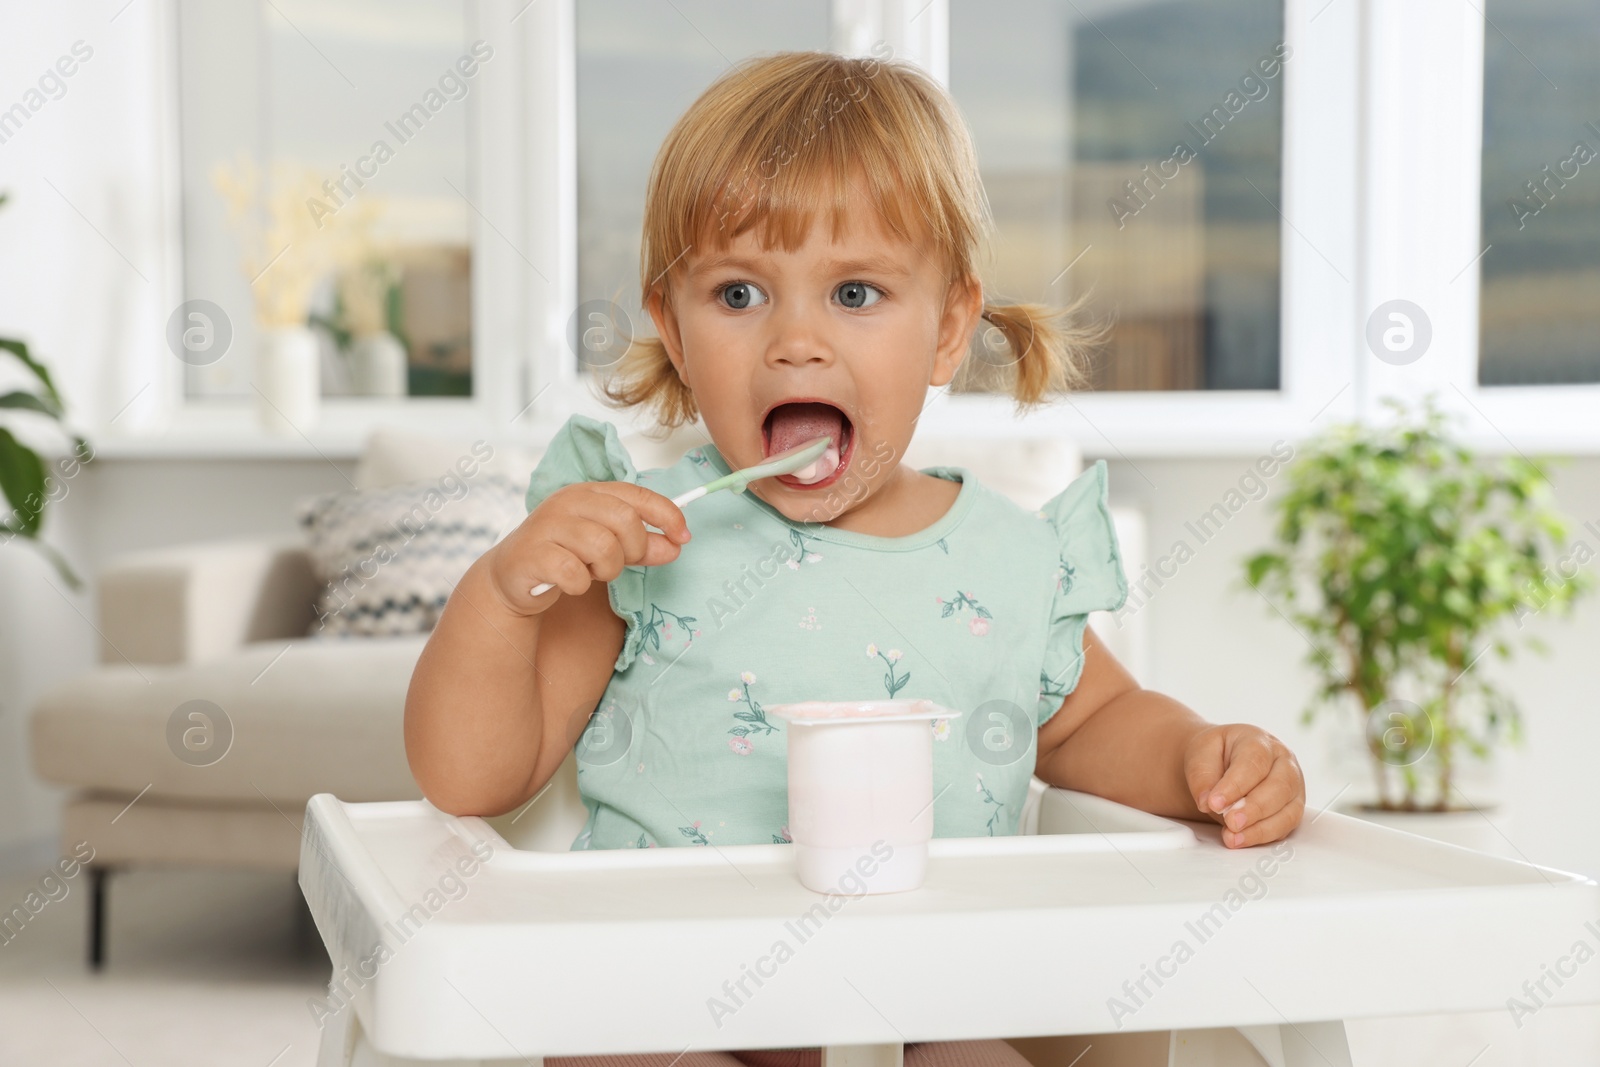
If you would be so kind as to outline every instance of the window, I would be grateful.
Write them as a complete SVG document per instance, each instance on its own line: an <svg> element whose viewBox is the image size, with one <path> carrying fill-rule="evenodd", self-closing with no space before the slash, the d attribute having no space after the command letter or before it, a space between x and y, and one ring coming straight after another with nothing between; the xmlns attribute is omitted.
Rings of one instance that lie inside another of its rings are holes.
<svg viewBox="0 0 1600 1067"><path fill-rule="evenodd" d="M163 70L151 135L180 145L181 210L161 213L161 233L182 235L183 291L163 280L149 310L163 322L185 298L214 299L234 317L237 359L180 368L159 341L133 344L123 377L157 385L122 414L118 433L157 436L180 451L241 430L255 317L210 169L241 154L303 162L333 178L438 81L415 72L456 60L479 39L496 49L463 99L450 101L350 202L398 201L384 225L412 249L451 253L401 304L440 323L407 357L449 367L429 382L408 375L409 394L471 389L471 397L380 405L367 397L329 403L314 448L355 449L363 428L395 416L474 426L486 417L538 437L577 409L615 416L593 401L569 328L585 300L611 300L640 321L636 256L645 176L670 122L728 64L757 52L811 46L861 55L880 40L947 83L971 124L999 233L982 268L994 298L1066 303L1082 293L1116 330L1094 364L1095 388L1018 420L975 354L953 387L930 396L921 425L940 433L1064 434L1105 455L1226 454L1272 436L1297 437L1333 419L1383 418L1382 399L1434 392L1471 420L1480 445L1527 450L1599 448L1600 243L1590 236L1600 212L1600 119L1582 108L1599 94L1600 13L1583 0L1355 4L1344 0L989 0L808 0L759 8L713 0L660 5L639 0L440 0L325 0L156 0L147 18L173 36L177 63ZM1396 300L1423 311L1431 344L1404 361L1373 350L1369 327ZM337 321L334 277L319 279L314 310Z"/></svg>
<svg viewBox="0 0 1600 1067"><path fill-rule="evenodd" d="M473 38L467 2L455 0L180 0L176 3L185 298L210 300L221 308L233 329L230 351L214 362L185 366L184 394L190 399L250 397L251 357L265 326L312 323L320 337L323 395L466 396L473 395L475 183L470 151L478 88L494 50ZM364 342L376 337L391 345L384 373L373 373Z"/></svg>
<svg viewBox="0 0 1600 1067"><path fill-rule="evenodd" d="M981 268L995 298L1064 302L1088 288L1097 311L1120 318L1117 336L1101 358L1101 388L1017 417L1001 386L1006 357L969 359L953 385L930 393L920 424L933 433L1065 434L1091 449L1131 456L1255 449L1262 434L1297 436L1315 419L1347 417L1360 406L1357 264L1361 5L1336 2L1322 14L1306 0L1105 0L1092 5L1016 0L903 4L860 0L771 5L757 21L732 4L677 5L683 14L635 0L587 0L573 6L576 41L540 40L544 64L576 58L574 118L581 222L571 239L581 283L548 325L533 383L543 419L574 409L629 420L591 402L570 337L572 309L601 298L636 316L639 215L648 167L670 123L727 63L756 51L816 46L862 55L880 39L948 86L972 126L999 232L996 246ZM1174 178L1145 195L1120 235L1103 186L1114 174L1130 181L1169 157L1191 120L1201 127L1209 114L1213 132ZM624 91L630 64L666 72ZM1075 259L1094 240L1089 227L1124 237ZM1132 64L1171 78L1152 94ZM636 320L621 325L647 334L654 324ZM610 78L600 74L604 61L622 67ZM780 31L776 19L802 20Z"/></svg>
<svg viewBox="0 0 1600 1067"><path fill-rule="evenodd" d="M614 324L623 336L654 333L643 306L638 277L644 201L649 169L671 126L701 92L733 63L760 52L829 48L830 4L825 0L763 5L757 18L749 4L730 0L677 0L672 4L641 3L636 0L585 0L576 7L578 219L578 289L581 302L610 301L627 320ZM579 369L615 362L612 352L592 352L577 344ZM610 331L589 334L603 344Z"/></svg>
<svg viewBox="0 0 1600 1067"><path fill-rule="evenodd" d="M1483 385L1600 383L1600 113L1593 104L1600 96L1600 8L1589 0L1500 0L1488 3L1484 50L1483 125L1481 208L1485 251L1481 263L1478 381Z"/></svg>
<svg viewBox="0 0 1600 1067"><path fill-rule="evenodd" d="M1092 364L1094 388L1119 391L1277 390L1281 385L1279 303L1285 60L1284 9L1280 0L1122 0L1083 6L1046 0L994 0L985 4L950 4L950 89L971 125L997 226L991 299L1066 303L1087 292L1091 316L1114 319L1113 333ZM984 387L982 344L976 344L965 389Z"/></svg>

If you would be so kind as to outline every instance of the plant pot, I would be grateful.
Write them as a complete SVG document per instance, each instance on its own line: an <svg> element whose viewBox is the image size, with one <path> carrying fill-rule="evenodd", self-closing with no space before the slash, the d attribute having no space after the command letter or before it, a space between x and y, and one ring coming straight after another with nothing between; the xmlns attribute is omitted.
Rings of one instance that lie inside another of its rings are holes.
<svg viewBox="0 0 1600 1067"><path fill-rule="evenodd" d="M408 363L406 350L394 334L385 331L356 338L350 348L351 391L357 395L388 397L401 397L407 395L407 375Z"/></svg>
<svg viewBox="0 0 1600 1067"><path fill-rule="evenodd" d="M317 420L320 406L320 352L317 336L309 327L278 327L264 331L257 349L254 381L259 421L265 430L276 435L295 436L310 430Z"/></svg>
<svg viewBox="0 0 1600 1067"><path fill-rule="evenodd" d="M1354 801L1335 805L1338 812L1428 838L1507 858L1525 859L1510 842L1511 830L1509 815L1504 805L1491 802L1475 802L1476 808L1441 812L1429 811L1406 811L1369 808L1366 802Z"/></svg>

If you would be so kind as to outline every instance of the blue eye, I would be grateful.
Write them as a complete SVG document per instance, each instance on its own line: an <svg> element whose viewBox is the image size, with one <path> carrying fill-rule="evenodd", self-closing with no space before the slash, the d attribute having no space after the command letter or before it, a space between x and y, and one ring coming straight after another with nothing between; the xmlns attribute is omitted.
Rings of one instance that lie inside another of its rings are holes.
<svg viewBox="0 0 1600 1067"><path fill-rule="evenodd" d="M726 306L741 310L749 307L758 306L766 300L765 294L751 283L745 282L733 282L719 287L716 295L725 302Z"/></svg>
<svg viewBox="0 0 1600 1067"><path fill-rule="evenodd" d="M836 291L839 295L841 303L850 308L855 309L871 306L883 297L882 291L869 283L857 282L849 282L841 285ZM868 300L868 293L877 294L875 298Z"/></svg>

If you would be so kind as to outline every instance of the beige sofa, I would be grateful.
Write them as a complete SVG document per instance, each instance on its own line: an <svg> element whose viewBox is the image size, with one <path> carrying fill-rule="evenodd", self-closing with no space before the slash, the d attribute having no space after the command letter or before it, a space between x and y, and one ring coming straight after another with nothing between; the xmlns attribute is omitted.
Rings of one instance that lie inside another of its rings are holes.
<svg viewBox="0 0 1600 1067"><path fill-rule="evenodd" d="M330 639L309 636L317 587L308 555L299 543L252 540L180 546L118 558L98 578L101 667L48 692L34 710L31 725L32 761L39 777L72 789L60 820L63 855L83 840L92 844L90 958L97 967L103 958L105 880L110 871L133 864L174 864L296 870L305 801L322 791L352 802L419 798L405 758L401 722L408 680L426 637ZM960 464L1028 508L1038 507L1082 468L1076 448L1064 442L971 442L916 440L906 461L917 467ZM357 470L357 487L374 488L437 477L465 450L462 443L382 431L370 439ZM638 469L668 465L705 438L689 427L662 442L634 436L624 441ZM1139 515L1117 508L1114 515L1130 578L1144 555ZM1135 668L1142 658L1137 625L1121 628L1096 626L1118 657ZM490 465L523 482L538 456L501 448ZM184 759L184 730L214 745L204 757Z"/></svg>

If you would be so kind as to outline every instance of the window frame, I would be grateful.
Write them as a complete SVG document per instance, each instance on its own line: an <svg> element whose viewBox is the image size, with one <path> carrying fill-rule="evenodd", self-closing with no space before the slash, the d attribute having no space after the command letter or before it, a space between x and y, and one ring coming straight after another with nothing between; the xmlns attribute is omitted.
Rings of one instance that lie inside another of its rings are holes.
<svg viewBox="0 0 1600 1067"><path fill-rule="evenodd" d="M468 99L470 171L465 192L470 199L473 284L473 396L401 398L323 397L318 423L297 436L276 437L258 427L253 398L189 396L183 367L161 343L132 346L126 376L143 384L134 400L93 427L101 453L124 456L356 456L369 432L382 425L404 425L423 432L517 438L526 419L534 371L529 354L560 340L562 324L551 325L556 307L571 306L575 258L561 259L561 249L575 249L573 177L568 168L538 163L560 155L559 138L571 134L572 84L570 67L530 64L540 50L540 35L559 35L568 4L523 5L525 0L467 0L468 40L485 39L501 61L482 65ZM158 49L151 116L165 195L158 223L167 254L153 287L160 321L188 297L184 288L179 64L180 30L176 0L152 0L145 15Z"/></svg>
<svg viewBox="0 0 1600 1067"><path fill-rule="evenodd" d="M1443 0L1410 0L1404 5L1369 4L1364 40L1369 69L1365 184L1374 192L1368 225L1369 251L1364 264L1367 309L1395 296L1414 300L1428 313L1434 334L1429 351L1414 363L1401 366L1366 360L1365 414L1373 421L1384 420L1383 399L1413 403L1428 393L1438 395L1440 408L1457 418L1458 433L1468 444L1492 453L1551 451L1592 454L1600 449L1600 382L1547 385L1481 385L1478 380L1482 239L1481 200L1486 6ZM1415 102L1412 115L1427 115L1427 122L1410 122L1369 103L1384 98Z"/></svg>

